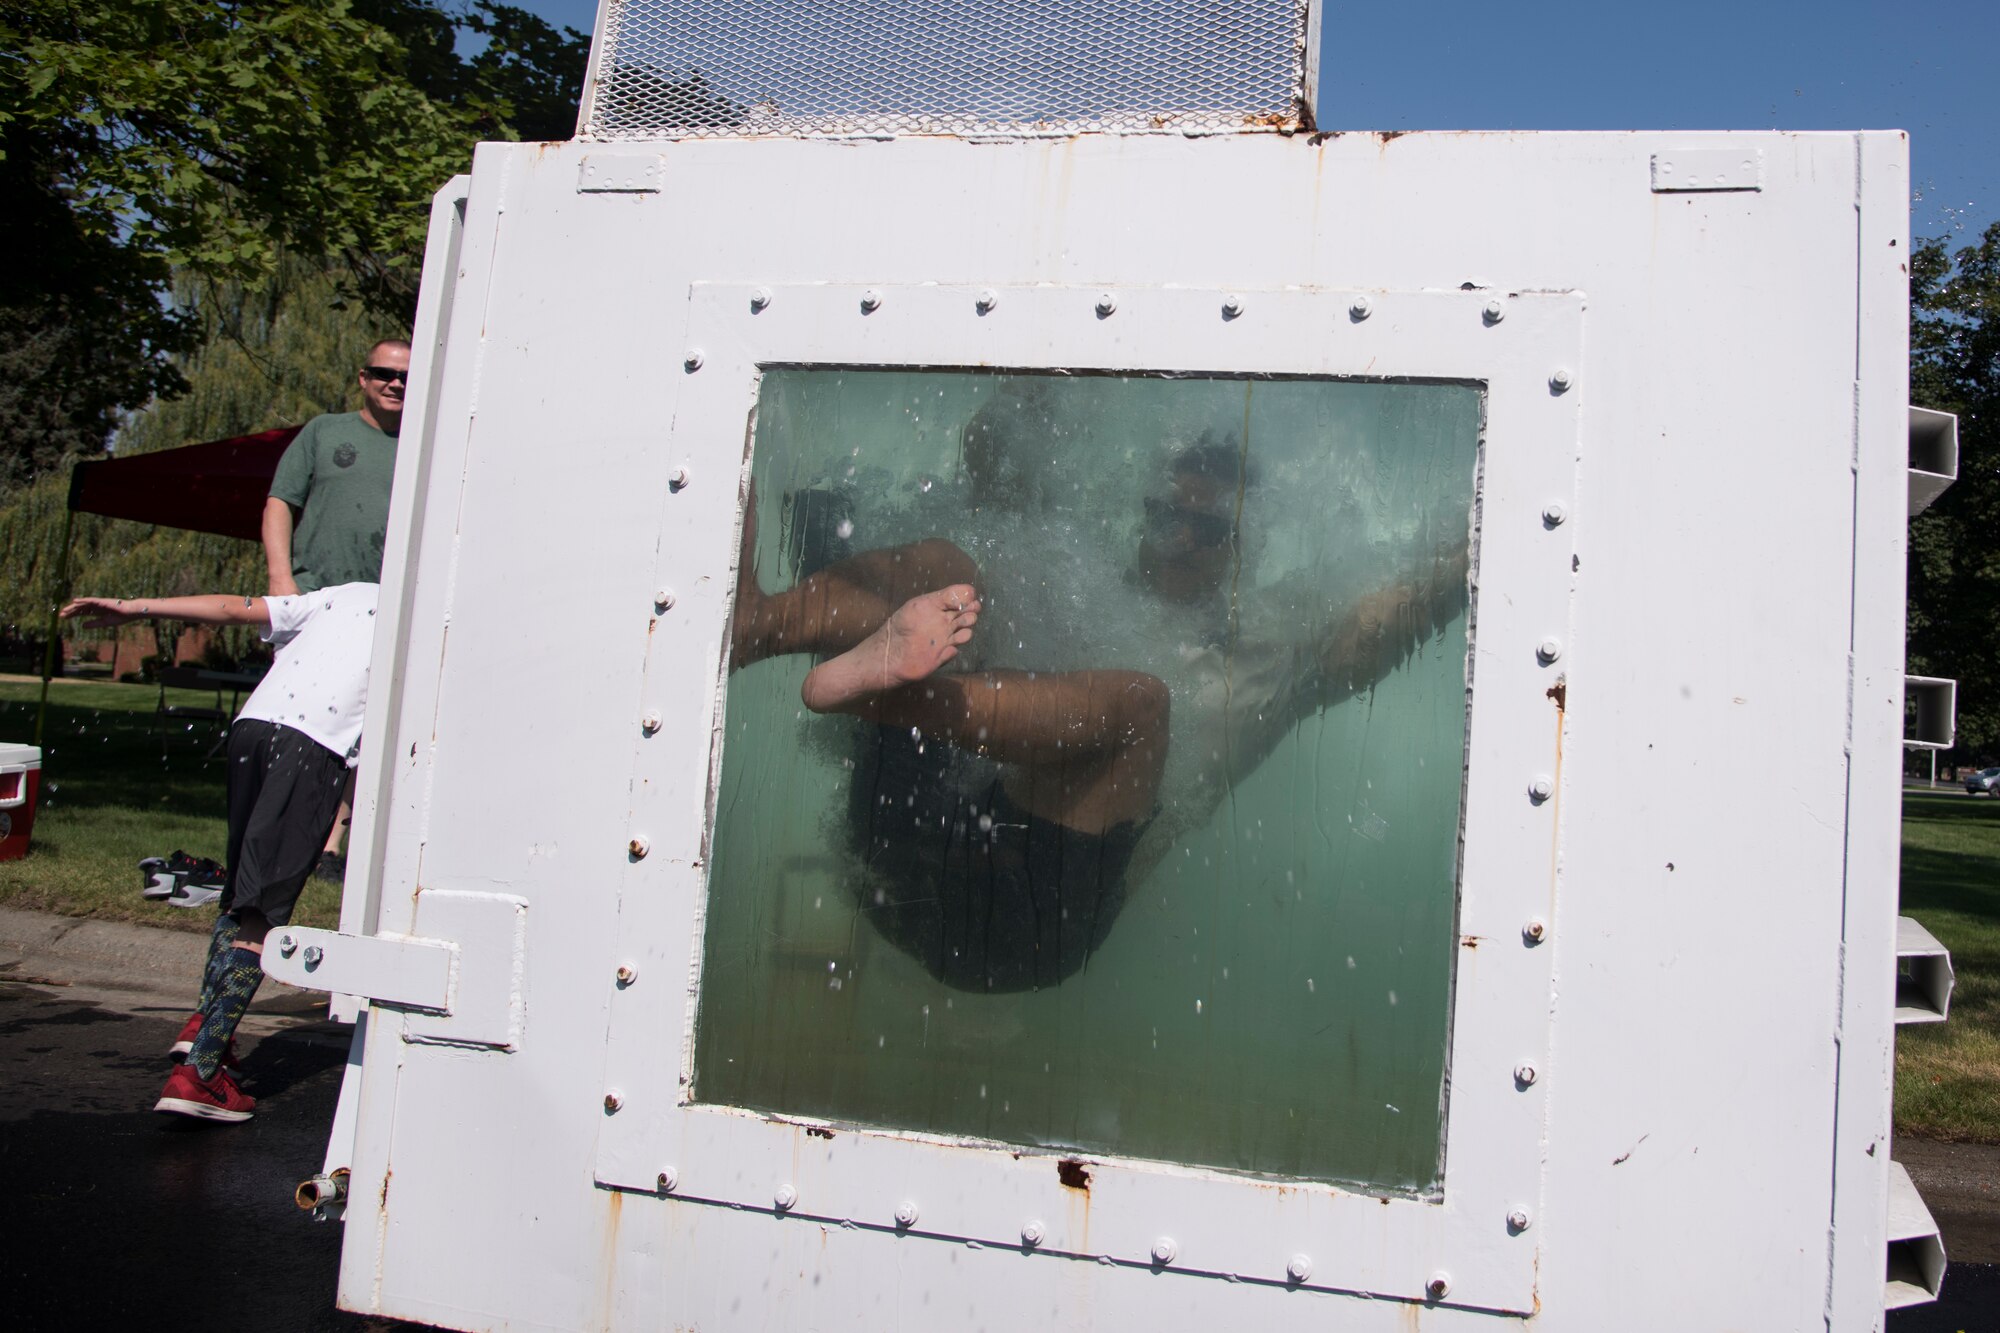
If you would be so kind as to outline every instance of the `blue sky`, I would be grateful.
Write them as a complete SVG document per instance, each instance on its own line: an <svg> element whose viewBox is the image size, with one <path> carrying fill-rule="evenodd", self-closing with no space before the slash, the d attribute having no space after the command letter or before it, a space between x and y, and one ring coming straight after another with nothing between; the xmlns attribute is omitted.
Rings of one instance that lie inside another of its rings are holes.
<svg viewBox="0 0 2000 1333"><path fill-rule="evenodd" d="M1919 237L1956 233L1964 242L2000 216L2000 0L1941 0L1919 7L1868 0L1686 0L1660 6L1574 0L1430 0L1426 3L1328 5L1323 22L1321 124L1336 129L1903 129L1912 133L1912 232ZM519 0L549 20L590 31L596 12L595 0Z"/></svg>

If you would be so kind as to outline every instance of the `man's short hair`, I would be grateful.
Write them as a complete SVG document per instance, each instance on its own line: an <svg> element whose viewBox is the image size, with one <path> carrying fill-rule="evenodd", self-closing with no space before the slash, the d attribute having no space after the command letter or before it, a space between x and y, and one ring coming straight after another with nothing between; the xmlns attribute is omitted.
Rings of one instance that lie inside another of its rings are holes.
<svg viewBox="0 0 2000 1333"><path fill-rule="evenodd" d="M1249 486L1255 484L1256 474L1246 451L1240 448L1235 434L1219 439L1215 430L1207 429L1196 442L1175 453L1170 463L1169 474L1176 477L1190 476L1204 478L1231 485Z"/></svg>
<svg viewBox="0 0 2000 1333"><path fill-rule="evenodd" d="M411 344L408 340L400 338L384 338L376 341L369 347L364 358L364 364L372 362L374 355L383 348L399 349L408 352L412 350Z"/></svg>

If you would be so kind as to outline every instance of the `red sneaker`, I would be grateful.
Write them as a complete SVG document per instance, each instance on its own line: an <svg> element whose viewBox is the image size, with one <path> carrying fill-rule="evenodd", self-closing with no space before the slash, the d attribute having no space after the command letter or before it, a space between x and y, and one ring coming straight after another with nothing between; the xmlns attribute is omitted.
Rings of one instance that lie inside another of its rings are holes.
<svg viewBox="0 0 2000 1333"><path fill-rule="evenodd" d="M184 1062L191 1051L193 1043L200 1031L205 1017L197 1011L184 1024L168 1052L170 1059L177 1064ZM225 1049L223 1067L233 1073L241 1072L236 1044L232 1035Z"/></svg>
<svg viewBox="0 0 2000 1333"><path fill-rule="evenodd" d="M197 1077L192 1066L184 1064L175 1069L168 1079L153 1110L225 1122L241 1122L251 1118L256 1104L254 1099L243 1093L225 1071L218 1070L213 1080L203 1081Z"/></svg>
<svg viewBox="0 0 2000 1333"><path fill-rule="evenodd" d="M169 1056L178 1064L191 1052L193 1041L198 1035L204 1020L204 1015L197 1011L186 1021L169 1050Z"/></svg>

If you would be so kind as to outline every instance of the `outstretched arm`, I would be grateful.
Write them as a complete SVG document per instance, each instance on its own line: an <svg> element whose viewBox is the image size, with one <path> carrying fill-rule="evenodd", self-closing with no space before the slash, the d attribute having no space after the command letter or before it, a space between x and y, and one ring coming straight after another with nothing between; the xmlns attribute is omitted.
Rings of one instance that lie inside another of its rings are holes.
<svg viewBox="0 0 2000 1333"><path fill-rule="evenodd" d="M266 598L221 594L205 594L193 596L137 599L77 598L65 606L60 613L64 620L83 616L85 628L109 628L146 618L178 620L213 625L270 625L270 616Z"/></svg>
<svg viewBox="0 0 2000 1333"><path fill-rule="evenodd" d="M1467 597L1468 542L1463 539L1437 548L1416 564L1405 569L1400 580L1358 598L1318 645L1320 686L1315 703L1322 707L1371 687L1402 663L1424 640L1445 626L1465 608Z"/></svg>

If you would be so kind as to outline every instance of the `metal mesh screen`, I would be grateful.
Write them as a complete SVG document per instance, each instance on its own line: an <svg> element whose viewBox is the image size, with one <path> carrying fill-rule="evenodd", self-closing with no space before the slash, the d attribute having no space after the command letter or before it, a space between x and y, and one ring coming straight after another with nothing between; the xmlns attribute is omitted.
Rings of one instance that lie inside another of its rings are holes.
<svg viewBox="0 0 2000 1333"><path fill-rule="evenodd" d="M1303 106L1309 0L613 0L603 22L583 138L601 140L693 136L1131 132L1214 132L1296 125Z"/></svg>

